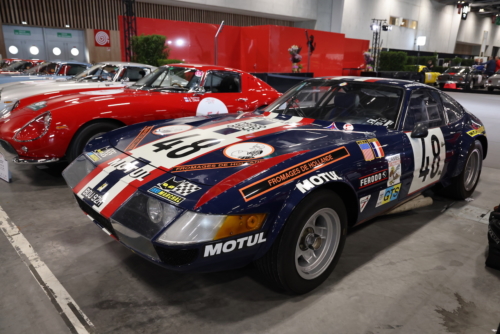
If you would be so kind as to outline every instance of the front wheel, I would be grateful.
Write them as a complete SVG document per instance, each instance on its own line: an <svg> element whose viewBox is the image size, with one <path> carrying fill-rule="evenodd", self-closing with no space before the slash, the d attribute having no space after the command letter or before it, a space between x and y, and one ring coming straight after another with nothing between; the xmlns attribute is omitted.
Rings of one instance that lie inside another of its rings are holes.
<svg viewBox="0 0 500 334"><path fill-rule="evenodd" d="M338 262L345 243L347 226L347 214L342 199L334 192L327 190L320 190L311 194L299 204L289 217L280 235L275 241L270 250L260 259L255 263L261 272L281 288L296 294L304 294L316 288L326 280Z"/></svg>
<svg viewBox="0 0 500 334"><path fill-rule="evenodd" d="M448 194L457 199L463 200L471 196L475 189L479 180L482 168L483 152L482 144L476 139L474 143L470 148L466 159L465 165L461 173L452 179L452 184L448 188Z"/></svg>
<svg viewBox="0 0 500 334"><path fill-rule="evenodd" d="M118 128L119 126L115 124L107 122L101 122L88 125L80 129L73 138L66 155L70 163L72 161L82 153L86 145L92 140L108 132Z"/></svg>

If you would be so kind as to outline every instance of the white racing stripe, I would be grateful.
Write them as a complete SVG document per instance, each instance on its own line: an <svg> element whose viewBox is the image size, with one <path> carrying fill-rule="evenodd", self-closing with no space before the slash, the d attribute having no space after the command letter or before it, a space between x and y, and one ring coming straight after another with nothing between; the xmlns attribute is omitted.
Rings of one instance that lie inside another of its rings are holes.
<svg viewBox="0 0 500 334"><path fill-rule="evenodd" d="M77 333L86 334L95 332L94 326L85 314L81 310L73 299L39 256L18 228L9 218L3 209L0 206L0 228L39 284L46 294L72 333Z"/></svg>

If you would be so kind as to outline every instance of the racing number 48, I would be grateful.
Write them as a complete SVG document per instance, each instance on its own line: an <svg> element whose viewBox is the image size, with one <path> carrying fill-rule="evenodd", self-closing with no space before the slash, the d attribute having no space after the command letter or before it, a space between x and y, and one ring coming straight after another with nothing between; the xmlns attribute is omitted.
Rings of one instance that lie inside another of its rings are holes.
<svg viewBox="0 0 500 334"><path fill-rule="evenodd" d="M181 146L171 150L175 146L184 143L184 139L199 136L199 134L195 134L186 136L170 139L152 145L158 148L153 151L154 152L168 151L166 155L167 157L172 159L181 158L188 156L197 152L204 148L210 147L218 144L222 140L218 139L203 139L196 141L192 142L188 145Z"/></svg>
<svg viewBox="0 0 500 334"><path fill-rule="evenodd" d="M431 145L433 158L432 162L431 169L429 169L430 157L426 155L425 143L425 139L421 137L422 151L422 158L420 171L419 178L423 178L421 182L425 182L428 174L430 173L430 179L433 179L438 173L440 165L440 155L441 149L439 141L436 135L431 135Z"/></svg>

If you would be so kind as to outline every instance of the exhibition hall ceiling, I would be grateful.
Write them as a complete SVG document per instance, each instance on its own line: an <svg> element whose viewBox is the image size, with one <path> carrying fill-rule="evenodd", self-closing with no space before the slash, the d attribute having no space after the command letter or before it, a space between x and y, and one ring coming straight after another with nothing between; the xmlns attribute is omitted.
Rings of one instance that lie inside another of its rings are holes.
<svg viewBox="0 0 500 334"><path fill-rule="evenodd" d="M483 15L500 14L500 1L494 0L470 0L461 2L468 2L471 7L471 12L476 12ZM434 0L438 2L449 5L456 4L461 1L453 0Z"/></svg>

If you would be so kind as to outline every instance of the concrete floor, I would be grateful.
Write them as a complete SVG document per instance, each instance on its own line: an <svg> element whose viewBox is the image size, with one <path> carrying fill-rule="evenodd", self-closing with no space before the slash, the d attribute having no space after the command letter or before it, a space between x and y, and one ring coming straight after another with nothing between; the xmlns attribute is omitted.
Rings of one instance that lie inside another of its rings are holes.
<svg viewBox="0 0 500 334"><path fill-rule="evenodd" d="M437 196L432 206L392 216L380 217L354 230L349 234L344 252L334 273L320 288L305 296L293 297L273 291L260 281L257 274L252 268L212 274L181 274L167 271L138 257L107 236L85 217L77 206L57 169L43 170L28 166L12 166L13 183L0 182L0 205L93 324L97 333L357 333L491 333L497 330L500 320L500 271L484 268L488 211L500 202L500 133L494 131L500 122L500 97L470 94L451 93L486 123L490 147L479 185L471 202L454 202ZM69 333L69 329L8 240L0 234L0 324L0 333Z"/></svg>

